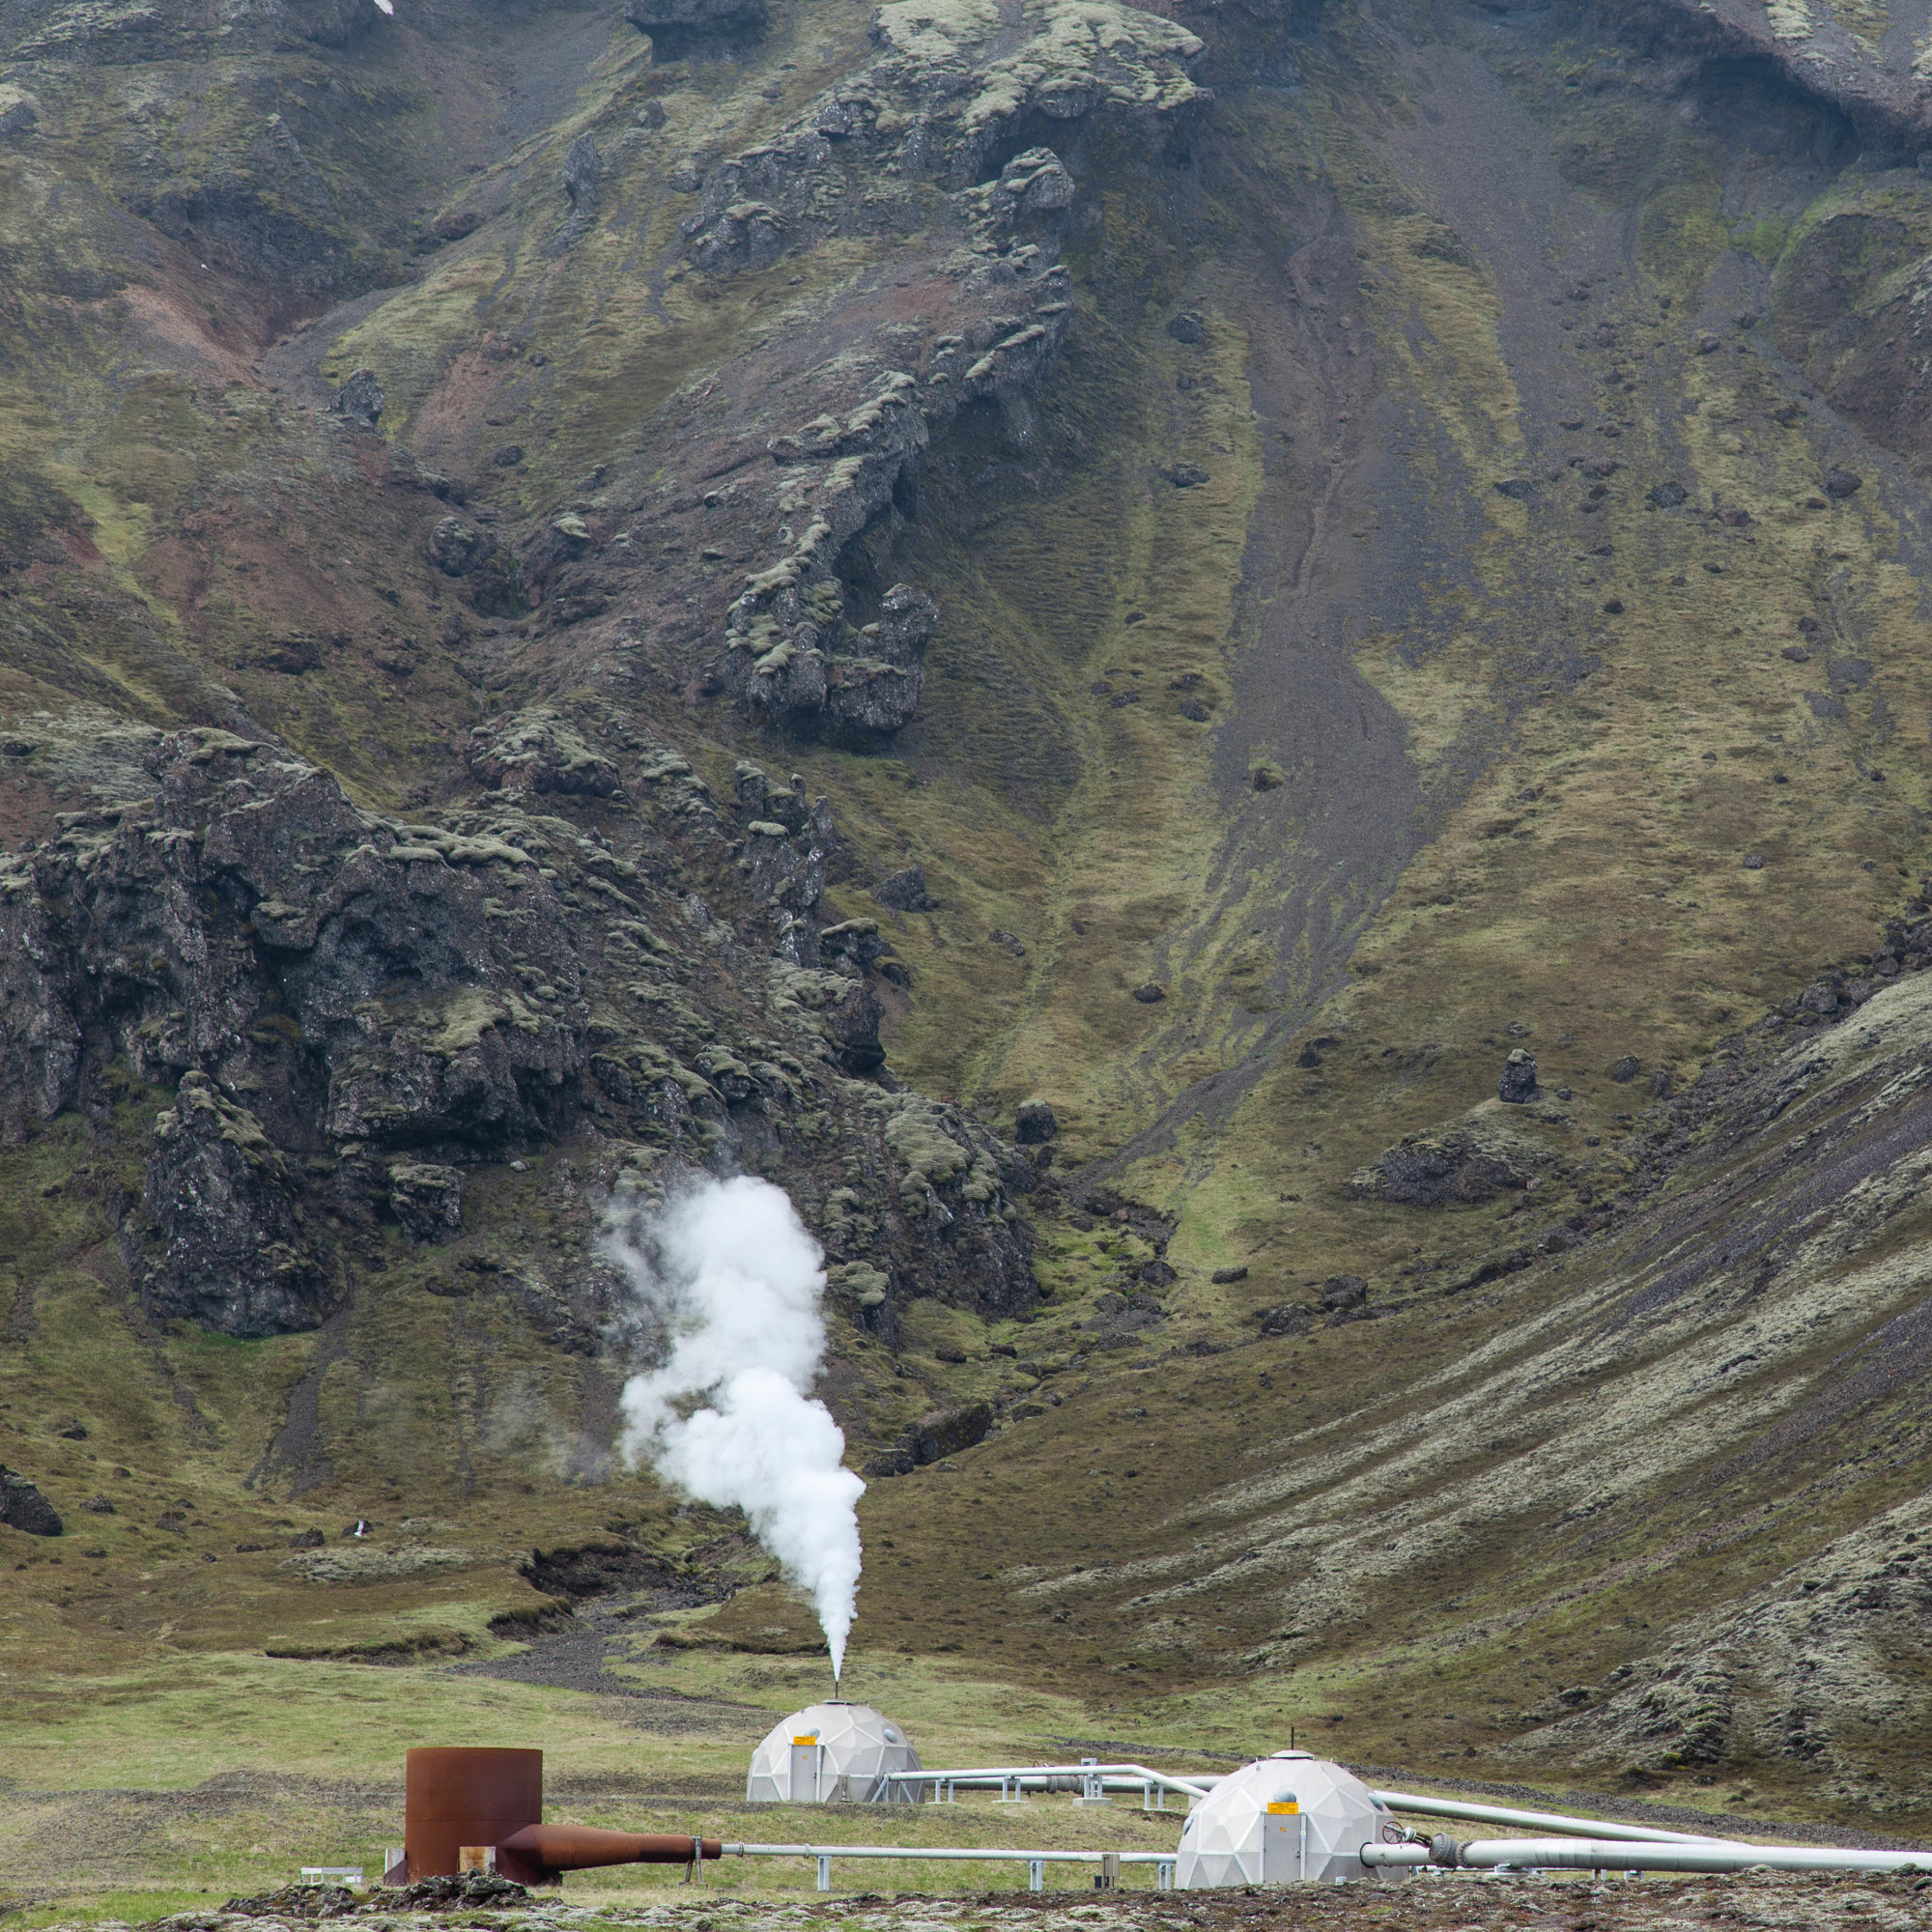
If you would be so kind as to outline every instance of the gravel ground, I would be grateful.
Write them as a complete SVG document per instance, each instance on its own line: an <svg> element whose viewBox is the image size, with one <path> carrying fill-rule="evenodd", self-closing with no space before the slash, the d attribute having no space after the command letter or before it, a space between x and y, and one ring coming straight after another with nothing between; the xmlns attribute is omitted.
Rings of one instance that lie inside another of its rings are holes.
<svg viewBox="0 0 1932 1932"><path fill-rule="evenodd" d="M770 1726L771 1715L764 1708L700 1697L670 1689L644 1685L618 1676L608 1664L631 1661L630 1640L611 1632L608 1619L596 1619L589 1630L541 1637L516 1656L449 1666L451 1676L483 1676L632 1700L623 1712L628 1720L646 1728L670 1732L728 1730L754 1737Z"/></svg>
<svg viewBox="0 0 1932 1932"><path fill-rule="evenodd" d="M746 1902L723 1894L649 1904L568 1905L535 1896L487 1909L453 1902L448 1912L400 1911L376 1899L328 1917L370 1932L420 1932L459 1924L468 1932L559 1932L603 1925L670 1928L670 1932L795 1932L821 1925L850 1932L1185 1932L1185 1928L1321 1928L1413 1927L1426 1932L1517 1932L1525 1927L1562 1927L1567 1932L1604 1932L1604 1928L1752 1927L1774 1932L1831 1925L1869 1932L1902 1932L1932 1926L1932 1878L1749 1874L1597 1883L1583 1877L1436 1878L1327 1888L1237 1889L1202 1893L853 1895L810 1903ZM186 1913L157 1921L156 1932L298 1932L318 1919L287 1908L293 1892L248 1903L256 1910ZM117 1920L88 1930L115 1932Z"/></svg>

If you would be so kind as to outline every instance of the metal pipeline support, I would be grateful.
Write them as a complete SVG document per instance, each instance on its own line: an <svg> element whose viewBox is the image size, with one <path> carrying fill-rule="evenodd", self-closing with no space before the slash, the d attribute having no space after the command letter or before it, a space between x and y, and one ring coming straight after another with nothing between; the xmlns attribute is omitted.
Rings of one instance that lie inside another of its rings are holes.
<svg viewBox="0 0 1932 1932"><path fill-rule="evenodd" d="M1365 1866L1404 1868L1568 1869L1736 1873L1752 1869L1863 1872L1932 1871L1932 1853L1804 1846L1774 1846L1717 1840L1673 1844L1567 1838L1483 1839L1463 1844L1439 1837L1429 1846L1364 1844L1358 1853Z"/></svg>
<svg viewBox="0 0 1932 1932"><path fill-rule="evenodd" d="M1390 1809L1427 1816L1495 1825L1513 1825L1545 1832L1572 1833L1603 1839L1693 1844L1735 1841L1644 1826L1516 1809L1462 1801L1378 1790L1372 1795Z"/></svg>
<svg viewBox="0 0 1932 1932"><path fill-rule="evenodd" d="M936 1794L955 1788L1001 1787L1002 1792L1050 1788L1053 1779L1080 1778L1082 1790L1098 1796L1096 1789L1172 1792L1195 1800L1206 1796L1216 1780L1212 1776L1190 1776L1154 1771L1139 1764L1088 1761L1073 1764L985 1767L884 1773L879 1789L882 1793L930 1784Z"/></svg>
<svg viewBox="0 0 1932 1932"><path fill-rule="evenodd" d="M1000 1848L891 1847L842 1844L765 1844L726 1842L721 1848L724 1856L810 1858L817 1862L817 1889L830 1890L833 1859L883 1859L1025 1862L1029 1868L1029 1889L1037 1891L1044 1889L1044 1867L1050 1863L1089 1863L1105 1870L1110 1861L1122 1866L1139 1864L1154 1865L1156 1889L1172 1889L1178 1854L1085 1851L1046 1851Z"/></svg>

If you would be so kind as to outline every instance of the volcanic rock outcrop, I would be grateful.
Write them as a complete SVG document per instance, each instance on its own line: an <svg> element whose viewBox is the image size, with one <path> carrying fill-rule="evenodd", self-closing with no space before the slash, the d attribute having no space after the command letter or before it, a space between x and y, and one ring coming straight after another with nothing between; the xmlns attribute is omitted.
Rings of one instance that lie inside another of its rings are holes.
<svg viewBox="0 0 1932 1932"><path fill-rule="evenodd" d="M440 823L396 821L357 810L329 777L279 748L213 730L152 737L143 764L151 795L77 815L47 846L0 860L0 1037L14 1101L43 1122L128 1076L173 1098L156 1117L141 1222L142 1291L156 1319L185 1318L237 1336L313 1327L344 1293L344 1242L390 1215L413 1240L444 1240L460 1226L464 1168L529 1154L582 1124L618 1135L644 1171L665 1156L701 1166L787 1144L829 1108L878 1149L877 1180L840 1188L825 1230L834 1254L875 1254L891 1279L896 1242L925 1279L986 1307L1023 1308L1032 1289L1012 1199L1032 1183L1026 1160L954 1116L926 1109L912 1140L893 1126L908 1104L849 1081L884 1064L863 948L818 964L815 915L825 871L751 873L735 894L769 950L763 960L696 895L666 890L684 863L671 841L631 841L639 859L515 801L548 791L602 799L616 790L613 761L540 712L481 733L470 762L502 787L502 805ZM716 857L724 833L687 763L632 738L633 783L684 798ZM692 946L705 944L758 1017L724 1034L686 999ZM804 838L830 834L822 804L798 826ZM760 846L791 854L793 837L780 826Z"/></svg>

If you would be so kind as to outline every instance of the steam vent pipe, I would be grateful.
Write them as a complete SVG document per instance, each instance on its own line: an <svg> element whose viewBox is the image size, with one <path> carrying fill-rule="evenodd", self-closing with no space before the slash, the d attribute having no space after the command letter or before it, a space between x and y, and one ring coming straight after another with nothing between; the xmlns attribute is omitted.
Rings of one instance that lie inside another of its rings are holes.
<svg viewBox="0 0 1932 1932"><path fill-rule="evenodd" d="M554 1882L563 1871L635 1862L686 1864L700 1857L707 1861L722 1857L722 1841L676 1834L644 1834L543 1822L543 1753L536 1749L421 1747L406 1753L405 1850L408 1881L458 1872L463 1848L494 1847L497 1873L526 1885Z"/></svg>

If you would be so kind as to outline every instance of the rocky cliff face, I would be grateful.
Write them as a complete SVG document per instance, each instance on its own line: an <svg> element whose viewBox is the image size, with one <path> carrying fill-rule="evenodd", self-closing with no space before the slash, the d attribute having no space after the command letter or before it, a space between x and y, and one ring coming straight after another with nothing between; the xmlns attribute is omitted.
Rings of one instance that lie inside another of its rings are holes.
<svg viewBox="0 0 1932 1932"><path fill-rule="evenodd" d="M252 1547L268 1508L384 1513L408 1486L552 1548L600 1533L626 1564L696 1563L711 1597L751 1573L614 1464L615 1392L638 1340L599 1238L607 1209L707 1170L781 1180L826 1249L837 1321L825 1390L874 1482L867 1532L919 1557L871 1578L861 1627L926 1648L937 1592L979 1666L1157 1700L1233 1684L1369 1760L1447 1763L1476 1749L1654 1782L1750 1776L1817 1804L1926 1805L1891 1742L1923 1736L1912 1563L1927 1442L1910 1399L1925 1270L1914 1208L1927 910L1923 291L1932 240L1924 22L1849 0L1537 9L1068 0L400 0L162 8L0 5L0 1276L10 1484L69 1524L112 1465L188 1535L175 1466ZM395 1535L300 1588L390 1587L424 1611L477 1556ZM303 1642L263 1557L262 1596L169 1601L209 1640ZM480 1630L527 1630L569 1609L502 1562ZM137 1604L138 1546L103 1526L97 1622ZM1000 1568L956 1523L965 1488L999 1516ZM1134 1626L1089 1656L1060 1625Z"/></svg>
<svg viewBox="0 0 1932 1932"><path fill-rule="evenodd" d="M915 1097L851 1080L882 1069L870 933L818 930L829 816L792 796L789 828L753 766L738 775L753 855L725 886L767 944L753 952L695 891L677 895L683 839L608 839L525 807L552 784L596 798L618 790L583 774L615 772L551 718L525 714L471 743L469 756L506 787L500 806L463 827L392 821L356 809L327 775L273 747L212 729L154 739L141 767L153 795L72 815L52 841L8 859L5 1024L17 1134L77 1107L100 1113L117 1079L176 1094L155 1121L142 1207L125 1226L148 1312L243 1338L314 1327L335 1307L383 1222L420 1242L460 1229L463 1173L585 1134L634 1187L658 1166L780 1166L802 1191L809 1137L838 1120L844 1220L865 1219L874 1275L890 1283L895 1240L905 1243L902 1282L1007 1315L1024 1311L1033 1293L1015 1200L1034 1180L1026 1157ZM696 844L724 846L724 822L683 759L634 738L636 784L669 786L696 823ZM933 1147L901 1165L892 1129L916 1117ZM871 1176L848 1153L870 1143Z"/></svg>

